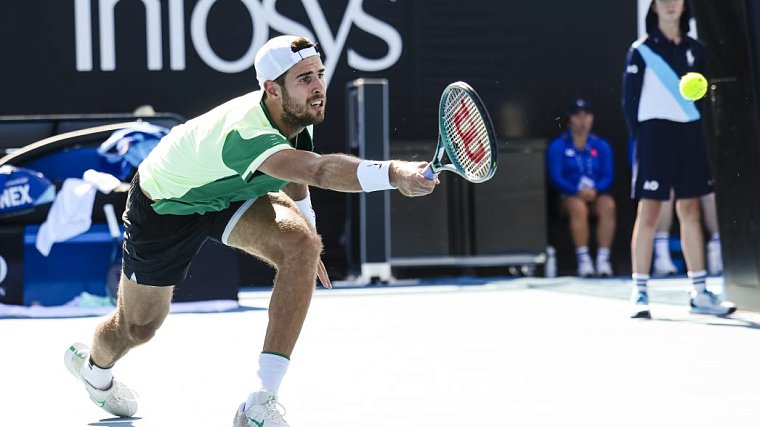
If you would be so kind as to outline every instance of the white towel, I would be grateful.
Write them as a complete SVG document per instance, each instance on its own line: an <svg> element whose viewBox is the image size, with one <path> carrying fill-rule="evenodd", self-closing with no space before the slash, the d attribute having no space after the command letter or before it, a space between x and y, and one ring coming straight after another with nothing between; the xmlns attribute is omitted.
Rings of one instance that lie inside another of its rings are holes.
<svg viewBox="0 0 760 427"><path fill-rule="evenodd" d="M83 180L93 185L100 191L106 194L108 194L115 188L121 184L121 180L110 174L96 171L92 169L90 169L84 172L83 176Z"/></svg>
<svg viewBox="0 0 760 427"><path fill-rule="evenodd" d="M107 194L120 184L119 180L111 175L91 170L84 172L84 179L70 178L65 180L62 187L52 205L45 222L41 225L37 235L36 247L43 256L48 256L54 243L64 241L88 231L92 223L91 219L95 196L98 189Z"/></svg>

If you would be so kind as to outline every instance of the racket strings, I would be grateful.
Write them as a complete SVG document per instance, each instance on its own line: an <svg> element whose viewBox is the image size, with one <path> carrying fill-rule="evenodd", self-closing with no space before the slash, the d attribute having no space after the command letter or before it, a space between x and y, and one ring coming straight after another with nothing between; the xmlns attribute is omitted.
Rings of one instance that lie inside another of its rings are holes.
<svg viewBox="0 0 760 427"><path fill-rule="evenodd" d="M450 92L444 103L444 110L443 129L446 136L451 142L453 161L459 164L465 173L472 178L484 178L490 174L492 159L490 138L487 126L477 106L470 96L464 90L455 90Z"/></svg>

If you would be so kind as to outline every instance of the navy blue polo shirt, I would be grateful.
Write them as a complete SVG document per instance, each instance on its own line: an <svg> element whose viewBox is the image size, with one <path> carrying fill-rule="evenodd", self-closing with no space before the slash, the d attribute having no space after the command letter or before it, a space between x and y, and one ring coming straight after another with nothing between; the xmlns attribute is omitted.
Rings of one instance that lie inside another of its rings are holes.
<svg viewBox="0 0 760 427"><path fill-rule="evenodd" d="M701 119L698 102L687 101L680 95L678 87L680 77L689 72L698 72L704 74L706 68L705 49L700 42L687 36L683 36L680 43L676 44L665 37L658 27L654 27L647 36L634 42L628 52L623 75L623 93L622 104L630 135L635 138L639 123L652 119L660 119L683 123L693 122Z"/></svg>

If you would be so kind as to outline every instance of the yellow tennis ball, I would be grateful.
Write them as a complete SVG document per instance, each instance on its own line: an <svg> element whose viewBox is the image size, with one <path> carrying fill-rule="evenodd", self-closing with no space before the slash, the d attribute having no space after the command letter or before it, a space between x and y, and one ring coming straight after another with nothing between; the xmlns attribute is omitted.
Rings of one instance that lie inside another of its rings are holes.
<svg viewBox="0 0 760 427"><path fill-rule="evenodd" d="M679 89L680 93L686 100L695 101L700 99L706 95L708 83L706 79L702 74L694 72L689 72L682 76L679 83Z"/></svg>

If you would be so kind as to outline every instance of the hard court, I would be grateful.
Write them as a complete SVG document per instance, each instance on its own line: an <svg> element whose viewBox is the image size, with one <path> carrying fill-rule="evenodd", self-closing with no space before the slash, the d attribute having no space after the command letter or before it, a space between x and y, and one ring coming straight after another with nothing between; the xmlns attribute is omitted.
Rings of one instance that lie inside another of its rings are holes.
<svg viewBox="0 0 760 427"><path fill-rule="evenodd" d="M623 279L596 280L523 278L464 284L454 278L448 283L318 290L279 396L293 427L532 426L760 426L760 315L741 311L731 318L690 315L686 309L686 279L656 280L652 289L653 321L628 319L628 281ZM267 318L268 290L249 288L240 292L240 308L231 312L208 314L171 314L152 342L133 350L115 367L115 375L140 394L140 408L135 418L114 419L91 403L81 385L64 370L63 351L75 340L87 342L100 317L42 319L0 318L0 331L4 344L0 356L0 427L67 426L160 427L173 426L230 426L236 407L252 389Z"/></svg>

